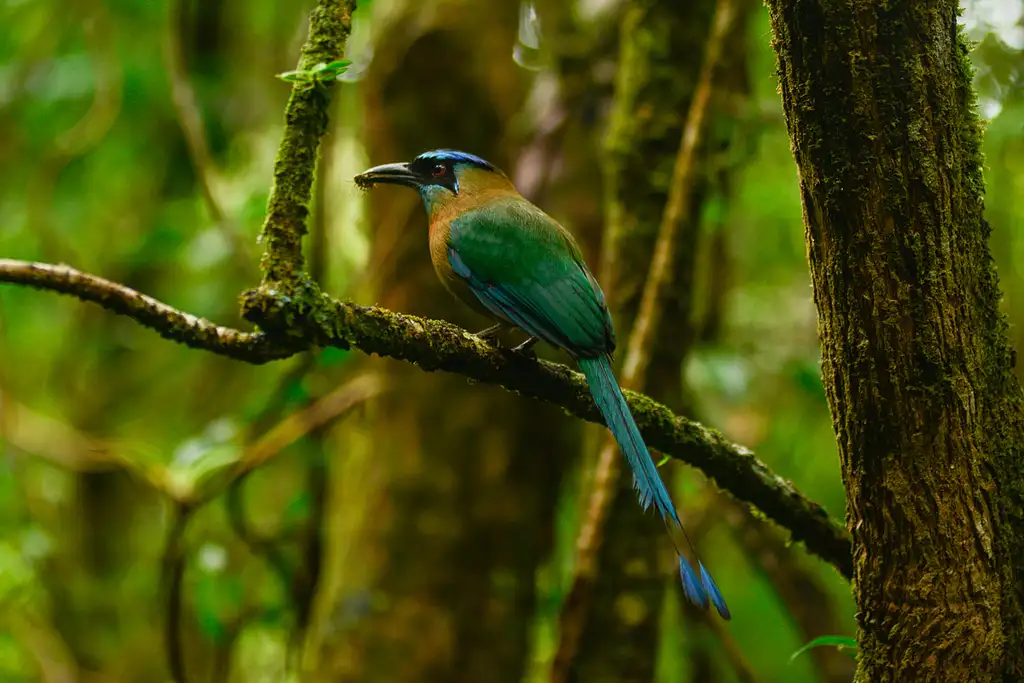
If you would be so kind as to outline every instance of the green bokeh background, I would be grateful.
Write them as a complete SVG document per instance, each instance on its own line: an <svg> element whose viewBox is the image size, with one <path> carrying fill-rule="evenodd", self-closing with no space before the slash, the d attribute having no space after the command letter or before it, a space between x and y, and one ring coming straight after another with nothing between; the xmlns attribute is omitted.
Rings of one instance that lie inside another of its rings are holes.
<svg viewBox="0 0 1024 683"><path fill-rule="evenodd" d="M263 0L185 3L187 22L178 22L165 4L132 0L0 0L0 257L65 263L119 282L219 324L246 328L238 316L237 295L258 277L259 233L289 88L273 75L294 68L312 3ZM358 353L326 352L297 380L300 358L256 368L171 344L126 319L65 297L5 285L0 288L0 681L60 681L55 669L100 671L88 680L165 681L160 568L174 508L144 478L186 482L240 453L247 439L341 384L362 359ZM838 518L844 515L844 498L830 419L819 376L816 320L807 270L797 181L777 90L766 9L758 4L748 30L751 150L734 176L732 201L705 206L708 229L727 230L732 276L721 339L696 347L684 372L704 420L746 447ZM218 652L231 652L231 681L296 681L285 657L297 617L276 573L240 541L220 499L198 512L185 537L187 645L200 681L214 670ZM1015 347L1020 348L1024 300L1024 7L1019 0L968 1L963 19L978 45L973 54L982 112L989 120L985 141L988 220ZM374 50L382 18L406 6L394 0L362 2L348 56L355 64L336 93L328 144L332 160L321 199L325 289L339 296L358 297L369 254L365 200L350 178L367 164L360 76ZM766 579L750 565L725 528L714 527L702 544L735 616L727 628L763 681L817 681L809 658L788 659L803 644ZM333 431L301 438L250 478L243 503L251 526L280 539L301 533L311 511L306 469L324 456L331 466L358 468L374 436L349 426L343 439ZM181 40L212 161L212 186L226 220L213 222L173 103L167 41ZM553 626L572 554L577 502L567 489L560 519L559 549L542 578L531 678L539 679L553 648ZM659 676L663 683L687 680L685 638L673 602L667 612ZM848 636L855 633L850 588L832 569L815 560L805 563L828 585ZM110 457L132 464L130 472L96 487L92 470L110 468ZM552 77L543 60L527 65L531 80ZM332 515L358 514L359 498L350 496ZM687 472L680 493L697 492L701 476ZM722 680L737 680L730 668L721 669Z"/></svg>

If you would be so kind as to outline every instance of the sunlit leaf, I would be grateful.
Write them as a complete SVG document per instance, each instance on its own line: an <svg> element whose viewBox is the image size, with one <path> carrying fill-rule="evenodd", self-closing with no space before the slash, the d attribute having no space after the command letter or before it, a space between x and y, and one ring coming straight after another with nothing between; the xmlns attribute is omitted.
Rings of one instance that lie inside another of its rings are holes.
<svg viewBox="0 0 1024 683"><path fill-rule="evenodd" d="M831 646L840 651L846 652L856 659L857 642L855 638L848 636L831 635L829 636L821 636L809 642L792 654L789 661L794 661L797 657L813 648L825 646Z"/></svg>
<svg viewBox="0 0 1024 683"><path fill-rule="evenodd" d="M336 80L348 69L351 64L350 60L335 60L328 63L321 62L306 70L293 70L274 75L283 81L295 83L303 83L309 86L321 84Z"/></svg>

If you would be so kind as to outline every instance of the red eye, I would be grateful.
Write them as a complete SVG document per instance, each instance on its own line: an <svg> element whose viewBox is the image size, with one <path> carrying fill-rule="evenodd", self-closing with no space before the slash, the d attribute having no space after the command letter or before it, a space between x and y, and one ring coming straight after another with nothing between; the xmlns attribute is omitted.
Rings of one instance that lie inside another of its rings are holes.
<svg viewBox="0 0 1024 683"><path fill-rule="evenodd" d="M444 175L447 169L444 164L437 164L432 168L431 172L434 177L440 177Z"/></svg>

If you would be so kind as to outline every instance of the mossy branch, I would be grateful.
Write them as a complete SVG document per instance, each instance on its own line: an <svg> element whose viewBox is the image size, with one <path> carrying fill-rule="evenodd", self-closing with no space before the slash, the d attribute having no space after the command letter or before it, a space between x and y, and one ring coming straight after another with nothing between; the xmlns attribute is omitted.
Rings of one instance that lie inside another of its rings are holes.
<svg viewBox="0 0 1024 683"><path fill-rule="evenodd" d="M12 283L70 295L82 300L95 303L112 312L131 318L143 326L153 330L166 339L254 364L290 357L298 351L278 342L273 342L263 333L249 333L217 325L207 320L179 310L124 285L66 266L6 259L0 259L0 282Z"/></svg>
<svg viewBox="0 0 1024 683"><path fill-rule="evenodd" d="M0 259L0 281L68 294L126 316L155 331L167 339L254 364L285 358L318 347L356 348L364 352L415 363L425 371L444 370L484 383L495 384L524 396L558 405L570 414L593 423L604 424L581 375L564 365L524 357L505 349L498 349L453 324L335 300L307 283L301 291L286 295L263 291L247 292L243 301L248 319L263 326L264 333L248 333L220 326L174 308L124 286L69 267ZM794 541L806 543L808 550L836 567L846 577L852 576L851 540L846 530L819 505L806 498L789 482L774 474L747 449L728 441L718 432L680 416L646 396L626 390L626 398L647 443L656 450L697 467L735 497L750 504L790 532Z"/></svg>
<svg viewBox="0 0 1024 683"><path fill-rule="evenodd" d="M306 220L316 166L316 159L320 140L327 130L329 97L333 83L329 81L318 81L314 84L295 82L285 112L285 127L275 163L273 181L261 236L265 249L262 261L264 287L289 289L303 277L302 237L306 234ZM356 7L356 0L322 0L310 15L308 39L303 47L298 67L299 71L311 71L319 64L328 64L343 57L345 45L351 31L352 15Z"/></svg>

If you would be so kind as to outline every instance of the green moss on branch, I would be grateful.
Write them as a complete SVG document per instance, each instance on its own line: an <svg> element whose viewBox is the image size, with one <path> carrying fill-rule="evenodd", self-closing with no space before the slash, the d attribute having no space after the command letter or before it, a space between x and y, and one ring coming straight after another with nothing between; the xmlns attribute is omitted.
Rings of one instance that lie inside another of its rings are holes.
<svg viewBox="0 0 1024 683"><path fill-rule="evenodd" d="M302 238L306 233L306 222L316 166L317 153L320 141L327 129L331 84L326 82L312 87L298 82L293 88L285 112L285 128L275 163L273 182L261 236L265 250L262 260L265 286L290 288L303 272ZM356 7L356 0L322 0L310 15L308 38L303 48L298 68L306 71L320 63L329 63L344 56L345 44L351 30L352 14Z"/></svg>
<svg viewBox="0 0 1024 683"><path fill-rule="evenodd" d="M108 310L127 317L156 332L162 337L193 348L205 350L254 364L260 364L294 355L297 351L294 347L268 338L266 334L245 332L220 326L207 320L184 312L121 284L65 266L6 259L0 259L0 281L70 295L84 301L95 303Z"/></svg>

